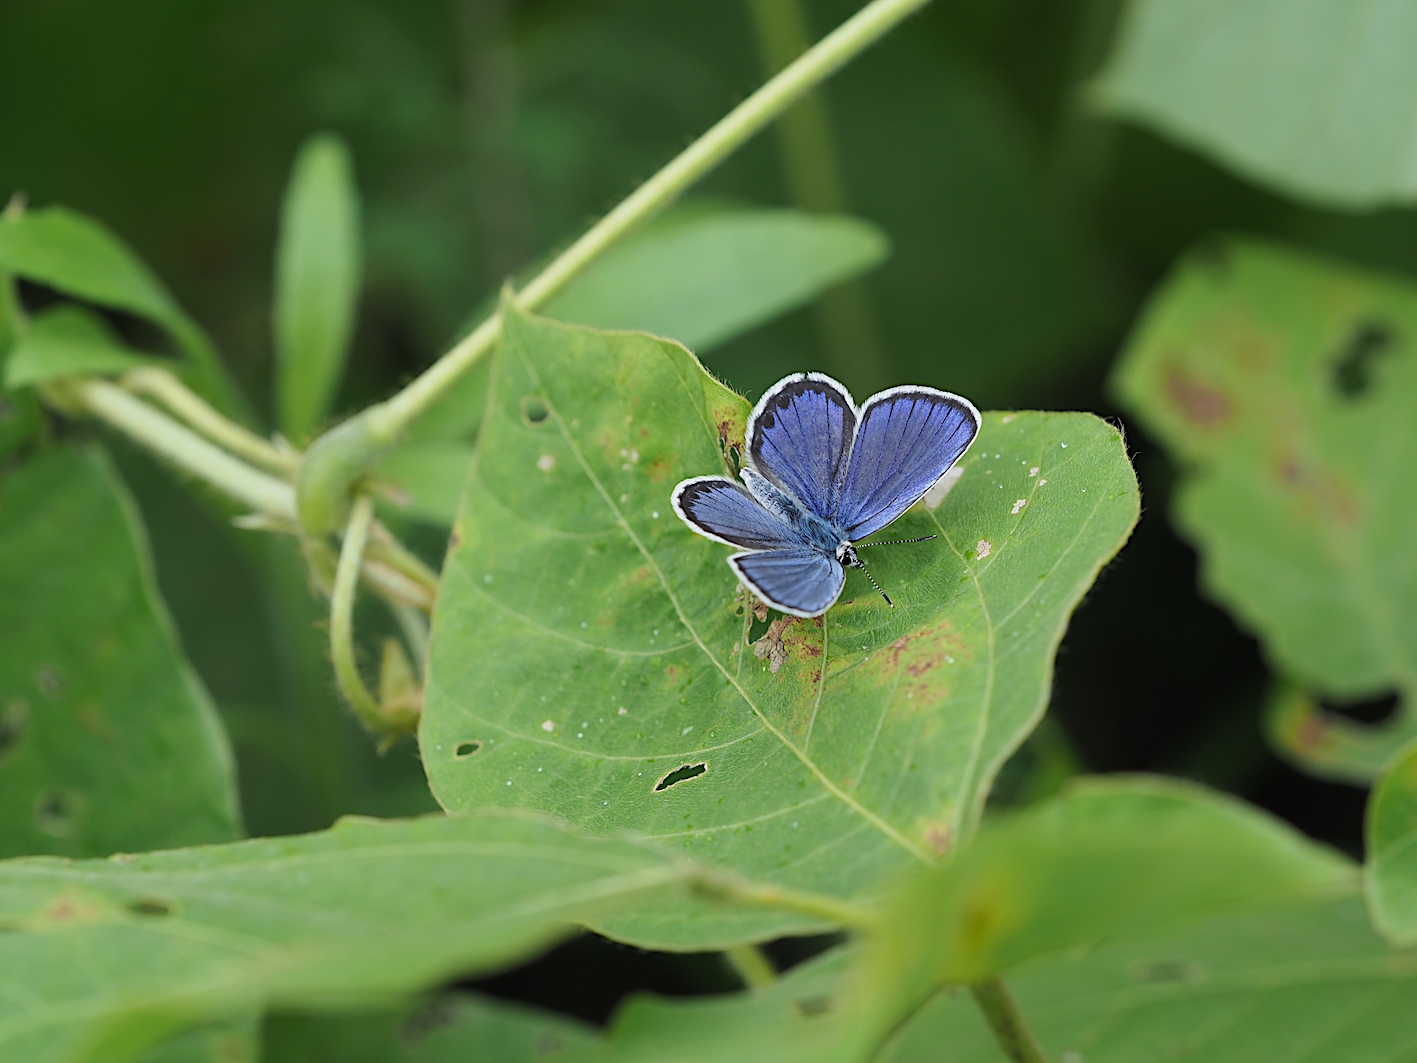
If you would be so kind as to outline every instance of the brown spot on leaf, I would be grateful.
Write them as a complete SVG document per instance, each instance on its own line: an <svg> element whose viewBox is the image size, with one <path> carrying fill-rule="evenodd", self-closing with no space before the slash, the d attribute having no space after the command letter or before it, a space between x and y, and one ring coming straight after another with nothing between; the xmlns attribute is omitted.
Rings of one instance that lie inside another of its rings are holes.
<svg viewBox="0 0 1417 1063"><path fill-rule="evenodd" d="M103 919L106 911L104 906L94 899L76 891L71 891L54 898L44 905L27 920L28 928L34 930L52 929L96 923Z"/></svg>
<svg viewBox="0 0 1417 1063"><path fill-rule="evenodd" d="M450 549L457 549L463 540L462 528L455 524L450 534L449 543Z"/></svg>
<svg viewBox="0 0 1417 1063"><path fill-rule="evenodd" d="M952 825L946 822L935 822L927 825L923 833L923 839L925 843L936 857L943 857L950 851L953 839L953 830Z"/></svg>
<svg viewBox="0 0 1417 1063"><path fill-rule="evenodd" d="M771 673L776 674L788 658L788 647L784 644L783 631L798 618L785 616L769 624L768 630L753 646L754 656L761 660L766 658Z"/></svg>
<svg viewBox="0 0 1417 1063"><path fill-rule="evenodd" d="M1218 388L1188 373L1185 369L1173 363L1166 370L1164 386L1166 396L1172 405L1188 420L1201 428L1214 428L1228 420L1233 412L1233 405L1229 397Z"/></svg>

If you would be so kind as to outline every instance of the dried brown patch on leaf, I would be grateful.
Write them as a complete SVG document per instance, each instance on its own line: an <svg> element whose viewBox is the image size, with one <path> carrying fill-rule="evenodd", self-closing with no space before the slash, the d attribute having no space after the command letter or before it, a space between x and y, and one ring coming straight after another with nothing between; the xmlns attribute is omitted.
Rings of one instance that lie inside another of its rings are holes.
<svg viewBox="0 0 1417 1063"><path fill-rule="evenodd" d="M753 646L754 656L761 660L767 660L771 674L777 674L788 658L789 652L782 633L796 621L796 617L784 616L770 624L768 630Z"/></svg>
<svg viewBox="0 0 1417 1063"><path fill-rule="evenodd" d="M1179 364L1174 362L1166 368L1164 386L1168 401L1181 415L1196 426L1207 429L1216 428L1228 421L1233 415L1233 404L1229 396L1221 389L1195 375Z"/></svg>

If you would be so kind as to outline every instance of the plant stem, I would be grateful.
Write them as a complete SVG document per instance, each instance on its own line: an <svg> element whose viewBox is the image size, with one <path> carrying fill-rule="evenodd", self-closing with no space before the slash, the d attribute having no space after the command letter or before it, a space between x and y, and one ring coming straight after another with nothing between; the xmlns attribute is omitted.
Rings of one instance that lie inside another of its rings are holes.
<svg viewBox="0 0 1417 1063"><path fill-rule="evenodd" d="M777 972L771 962L761 949L752 945L739 945L730 947L724 950L724 956L746 988L757 989L772 984L777 978Z"/></svg>
<svg viewBox="0 0 1417 1063"><path fill-rule="evenodd" d="M151 367L145 367L130 371L123 376L122 383L127 390L152 397L193 428L233 453L276 473L291 474L299 467L299 455L292 451L284 451L234 421L230 420L189 389L175 376L167 370Z"/></svg>
<svg viewBox="0 0 1417 1063"><path fill-rule="evenodd" d="M411 731L416 725L418 717L405 714L396 716L385 711L369 691L358 670L353 639L353 611L363 558L374 516L374 503L370 496L361 493L354 501L335 573L331 599L330 628L330 648L336 680L341 693L364 725L373 733L390 736Z"/></svg>
<svg viewBox="0 0 1417 1063"><path fill-rule="evenodd" d="M290 484L250 467L115 384L102 379L78 379L50 385L47 390L63 405L70 403L115 427L185 471L208 483L232 498L265 514L293 521L296 515L295 493Z"/></svg>
<svg viewBox="0 0 1417 1063"><path fill-rule="evenodd" d="M827 895L760 884L725 873L700 868L691 879L691 883L700 893L734 903L794 911L836 926L857 930L872 929L878 921L876 914L868 908Z"/></svg>
<svg viewBox="0 0 1417 1063"><path fill-rule="evenodd" d="M519 303L532 310L555 294L612 245L668 205L809 90L930 0L874 0L758 89L579 238L520 292ZM314 441L302 465L298 486L300 518L307 531L317 534L331 531L341 524L350 488L420 415L436 402L466 372L492 349L501 334L500 315L494 314L394 397L365 411Z"/></svg>
<svg viewBox="0 0 1417 1063"><path fill-rule="evenodd" d="M1047 1063L1046 1058L1033 1036L1004 983L998 976L970 986L971 992L989 1024L1001 1049L1012 1063Z"/></svg>

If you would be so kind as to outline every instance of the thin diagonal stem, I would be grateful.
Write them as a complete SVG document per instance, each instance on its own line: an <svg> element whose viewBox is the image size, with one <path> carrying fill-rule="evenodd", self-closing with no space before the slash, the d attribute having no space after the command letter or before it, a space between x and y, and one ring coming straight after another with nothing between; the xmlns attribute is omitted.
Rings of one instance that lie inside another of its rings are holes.
<svg viewBox="0 0 1417 1063"><path fill-rule="evenodd" d="M541 305L614 244L663 209L801 97L929 0L874 0L758 89L566 249L521 291L518 303L531 310ZM299 485L299 508L302 522L309 533L329 532L341 524L350 489L399 436L495 346L501 334L501 316L495 313L397 395L367 410L316 440L302 464Z"/></svg>
<svg viewBox="0 0 1417 1063"><path fill-rule="evenodd" d="M970 986L971 993L984 1015L1001 1049L1012 1063L1047 1063L1046 1058L1005 985L998 976Z"/></svg>

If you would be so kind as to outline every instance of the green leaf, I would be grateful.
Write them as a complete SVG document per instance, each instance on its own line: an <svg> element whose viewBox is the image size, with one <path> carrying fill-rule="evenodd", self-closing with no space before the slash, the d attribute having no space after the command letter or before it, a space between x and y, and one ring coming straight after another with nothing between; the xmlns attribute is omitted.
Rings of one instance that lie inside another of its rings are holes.
<svg viewBox="0 0 1417 1063"><path fill-rule="evenodd" d="M0 855L43 853L86 855L224 840L235 836L238 822L231 756L213 705L183 656L153 581L144 533L125 489L101 455L54 450L39 454L0 479L0 663Z"/></svg>
<svg viewBox="0 0 1417 1063"><path fill-rule="evenodd" d="M273 314L277 375L277 405L280 428L290 439L301 440L310 435L328 414L343 371L354 324L360 272L359 206L349 151L342 140L329 134L309 138L297 157L285 196L276 262L276 283Z"/></svg>
<svg viewBox="0 0 1417 1063"><path fill-rule="evenodd" d="M644 994L631 998L616 1014L602 1043L575 1047L557 1059L559 1063L720 1063L763 1060L775 1063L844 1063L868 1059L852 1036L855 949L837 949L798 966L768 986L755 991L707 998L665 999Z"/></svg>
<svg viewBox="0 0 1417 1063"><path fill-rule="evenodd" d="M141 1055L139 1063L256 1063L263 1060L260 1025L257 1017L252 1016L241 1019L228 1020L206 1023L184 1030Z"/></svg>
<svg viewBox="0 0 1417 1063"><path fill-rule="evenodd" d="M1103 942L1147 937L1233 907L1351 893L1356 881L1353 865L1336 853L1308 841L1286 825L1234 799L1187 784L1159 778L1106 777L1071 784L1062 796L988 824L971 846L932 869L917 874L890 907L886 924L870 951L863 983L880 1008L876 1020L885 1031L893 1028L941 986L977 983L1036 957Z"/></svg>
<svg viewBox="0 0 1417 1063"><path fill-rule="evenodd" d="M395 504L406 515L444 527L450 526L455 519L463 488L473 456L473 442L458 440L411 441L394 450L379 466L379 475L395 484L401 494Z"/></svg>
<svg viewBox="0 0 1417 1063"><path fill-rule="evenodd" d="M1290 194L1324 205L1367 207L1417 200L1417 91L1410 77L1411 57L1417 46L1417 10L1404 0L1370 0L1361 4L1330 0L1203 0L1182 4L1169 0L1133 0L1115 49L1096 93L1107 111L1139 121L1209 153L1240 172Z"/></svg>
<svg viewBox="0 0 1417 1063"><path fill-rule="evenodd" d="M704 862L797 888L855 897L872 888L885 869L932 858L973 829L996 769L1036 723L1047 699L1053 655L1072 607L1128 533L1138 513L1135 481L1116 429L1086 414L990 414L956 486L935 512L921 507L891 529L902 537L938 532L939 540L875 554L872 572L897 602L890 610L858 573L849 574L843 601L820 620L778 622L755 648L745 642L752 623L722 548L693 534L675 517L668 498L678 479L725 470L725 448L740 448L748 404L715 381L678 345L639 334L607 334L523 316L510 307L486 418L435 609L421 753L434 792L449 811L501 804L552 812L596 833L631 829L667 839ZM703 947L810 925L778 914L728 914L696 925L647 906L607 927L617 937L680 948Z"/></svg>
<svg viewBox="0 0 1417 1063"><path fill-rule="evenodd" d="M607 329L635 329L669 337L700 353L813 299L819 292L881 264L889 252L888 238L876 227L859 219L786 210L696 207L677 211L613 248L542 309L547 317Z"/></svg>
<svg viewBox="0 0 1417 1063"><path fill-rule="evenodd" d="M225 376L209 339L180 307L158 279L128 246L99 222L60 206L29 211L16 218L0 219L0 268L76 297L147 318L166 329L196 366L208 391L230 408L241 405L233 386Z"/></svg>
<svg viewBox="0 0 1417 1063"><path fill-rule="evenodd" d="M1390 940L1403 945L1417 944L1417 741L1402 749L1386 769L1373 792L1367 808L1366 837L1368 856L1365 883L1369 908L1375 925Z"/></svg>
<svg viewBox="0 0 1417 1063"><path fill-rule="evenodd" d="M35 316L21 332L5 366L5 386L12 389L28 386L71 375L113 375L156 361L124 345L97 315L79 306L69 305L58 307Z"/></svg>
<svg viewBox="0 0 1417 1063"><path fill-rule="evenodd" d="M1417 495L1401 488L1407 471L1417 467L1417 290L1410 284L1258 244L1237 241L1185 259L1151 302L1112 381L1124 404L1164 443L1185 471L1174 505L1175 522L1201 551L1203 585L1264 641L1266 653L1279 670L1309 689L1337 698L1360 699L1398 690L1405 699L1403 714L1384 734L1371 736L1391 753L1417 726L1417 565ZM1305 725L1275 728L1293 737L1288 751L1315 770L1350 776L1375 759L1339 756L1352 742L1330 740L1354 729L1313 714Z"/></svg>
<svg viewBox="0 0 1417 1063"><path fill-rule="evenodd" d="M525 1063L546 1058L565 1059L564 1053L598 1043L599 1036L580 1022L552 1013L463 993L440 996L397 1012L347 1017L311 1015L285 1015L268 1018L264 1031L265 1051L263 1063L310 1063L327 1060L343 1063L477 1063Z"/></svg>
<svg viewBox="0 0 1417 1063"><path fill-rule="evenodd" d="M27 391L15 394L7 393L4 383L9 357L23 321L13 279L6 271L0 269L0 459L23 446L37 434L42 423L37 401L32 392Z"/></svg>
<svg viewBox="0 0 1417 1063"><path fill-rule="evenodd" d="M451 820L442 816L406 821L345 820L317 834L77 863L35 858L0 863L0 922L8 931L0 958L0 982L25 985L25 993L0 999L0 1060L116 1062L182 1025L262 1006L291 1009L348 1009L420 990L447 978L484 972L533 954L585 921L664 892L681 892L689 867L637 842L588 839L559 826L520 815L492 814Z"/></svg>
<svg viewBox="0 0 1417 1063"><path fill-rule="evenodd" d="M1417 1037L1410 1001L1417 990L1417 954L1392 951L1370 930L1356 896L1337 900L1297 903L1218 917L1181 931L1140 942L1112 945L1031 965L1008 978L1008 986L1049 1060L1059 1063L1135 1063L1154 1059L1187 1063L1365 1063L1409 1058ZM879 1063L934 1063L947 1045L949 1063L999 1063L1001 1052L968 994L938 994L878 1057Z"/></svg>

